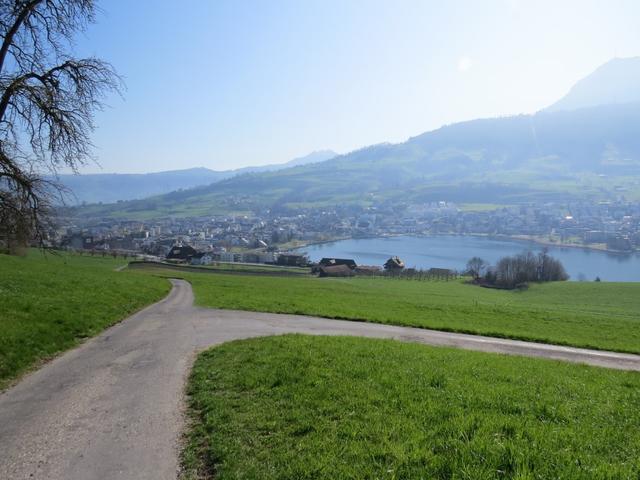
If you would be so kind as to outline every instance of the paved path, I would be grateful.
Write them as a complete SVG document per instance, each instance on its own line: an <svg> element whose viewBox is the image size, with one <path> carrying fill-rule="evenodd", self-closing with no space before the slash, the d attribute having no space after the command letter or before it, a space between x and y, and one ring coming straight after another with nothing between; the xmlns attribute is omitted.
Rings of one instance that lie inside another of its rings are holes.
<svg viewBox="0 0 640 480"><path fill-rule="evenodd" d="M322 319L309 317L206 309L192 307L193 297L190 285L183 281L173 281L174 287L169 296L46 365L0 396L0 479L94 480L127 479L175 479L178 471L177 453L182 423L182 394L187 374L196 352L206 347L235 339L293 332L322 335L354 335L450 346L475 350L558 359L620 369L640 370L640 356L620 354L376 324Z"/></svg>

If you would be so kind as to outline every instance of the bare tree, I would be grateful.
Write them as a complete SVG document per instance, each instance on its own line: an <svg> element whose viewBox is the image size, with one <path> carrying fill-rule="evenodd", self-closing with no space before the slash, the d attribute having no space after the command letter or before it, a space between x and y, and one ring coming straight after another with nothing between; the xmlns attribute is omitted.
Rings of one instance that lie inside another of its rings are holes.
<svg viewBox="0 0 640 480"><path fill-rule="evenodd" d="M467 263L466 268L466 272L473 277L475 281L479 280L488 266L487 262L486 262L481 258L476 256L470 259Z"/></svg>
<svg viewBox="0 0 640 480"><path fill-rule="evenodd" d="M66 167L74 171L90 160L92 147L90 135L93 129L93 113L103 107L102 101L107 93L120 91L122 85L119 77L109 64L97 58L74 59L69 52L73 46L73 36L95 20L96 6L94 0L0 0L0 146L0 238L11 251L33 238L42 241L50 214L54 196L62 197L61 185L46 179L48 175L55 174L59 168Z"/></svg>
<svg viewBox="0 0 640 480"><path fill-rule="evenodd" d="M499 260L495 268L485 275L485 282L494 284L509 288L513 288L519 285L532 282L564 281L569 278L561 262L551 256L545 251L537 255L530 251L516 255L504 257Z"/></svg>

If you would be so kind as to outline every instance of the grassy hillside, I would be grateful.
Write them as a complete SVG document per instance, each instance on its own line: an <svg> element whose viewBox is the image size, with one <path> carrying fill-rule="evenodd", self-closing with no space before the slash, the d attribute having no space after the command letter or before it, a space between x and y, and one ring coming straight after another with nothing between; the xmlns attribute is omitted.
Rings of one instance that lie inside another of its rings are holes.
<svg viewBox="0 0 640 480"><path fill-rule="evenodd" d="M192 282L198 305L220 308L311 315L471 333L552 343L640 353L640 283L600 283L564 282L536 285L523 292L486 289L466 284L461 281L441 282L354 278L350 279L288 278L185 273L180 275ZM165 273L175 276L176 272Z"/></svg>
<svg viewBox="0 0 640 480"><path fill-rule="evenodd" d="M550 361L504 356L367 339L287 336L233 342L211 349L198 358L189 383L190 405L194 423L183 458L187 471L184 478L250 479L521 479L590 479L637 478L640 473L640 375L635 372L621 372Z"/></svg>
<svg viewBox="0 0 640 480"><path fill-rule="evenodd" d="M609 198L616 188L632 199L640 199L640 184L637 179L640 169L640 104L597 107L570 112L544 113L458 123L413 138L404 143L375 145L324 162L271 172L238 176L209 186L113 205L88 207L80 211L81 215L144 218L167 216L197 216L228 212L242 212L283 207L320 207L340 205L368 205L385 201L400 202L424 202L444 200L460 203L510 204L582 198L597 199Z"/></svg>
<svg viewBox="0 0 640 480"><path fill-rule="evenodd" d="M0 390L21 374L41 362L93 335L146 305L163 298L169 290L169 283L165 279L144 277L131 271L117 272L113 269L124 264L123 260L63 255L43 255L37 251L24 258L0 255L0 361Z"/></svg>

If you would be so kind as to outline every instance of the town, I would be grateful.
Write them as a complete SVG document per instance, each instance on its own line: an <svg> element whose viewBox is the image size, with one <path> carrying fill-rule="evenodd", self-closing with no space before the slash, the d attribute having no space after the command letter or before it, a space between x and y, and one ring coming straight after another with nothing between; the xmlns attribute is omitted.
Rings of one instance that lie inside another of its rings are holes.
<svg viewBox="0 0 640 480"><path fill-rule="evenodd" d="M51 247L102 252L123 252L160 258L171 258L173 247L185 247L178 256L195 264L206 264L214 261L298 265L304 261L301 255L291 255L292 251L305 245L339 239L399 235L479 235L528 239L548 244L577 246L617 252L631 253L640 249L640 203L622 201L596 203L580 202L568 204L552 203L473 210L473 206L459 206L453 203L442 201L422 204L382 204L367 208L345 206L325 209L309 209L286 212L268 211L264 214L244 215L221 215L191 218L169 218L152 221L138 221L103 219L96 221L67 218L49 236L48 242Z"/></svg>

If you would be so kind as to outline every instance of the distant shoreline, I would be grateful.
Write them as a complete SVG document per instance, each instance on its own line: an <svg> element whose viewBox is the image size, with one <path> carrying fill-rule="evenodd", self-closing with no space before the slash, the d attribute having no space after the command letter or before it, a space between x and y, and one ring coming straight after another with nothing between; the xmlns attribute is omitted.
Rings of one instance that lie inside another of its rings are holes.
<svg viewBox="0 0 640 480"><path fill-rule="evenodd" d="M526 241L535 243L539 245L562 248L571 248L592 251L602 252L614 255L622 255L620 256L632 255L640 253L638 250L624 251L609 249L609 248L590 245L571 244L563 243L558 243L530 237L525 235L517 236L504 236L504 238L508 238L514 240Z"/></svg>
<svg viewBox="0 0 640 480"><path fill-rule="evenodd" d="M500 235L473 233L465 234L450 233L434 234L392 234L372 235L361 237L338 237L331 239L316 241L304 242L300 245L289 250L296 251L310 246L321 245L346 240L358 240L383 238L406 237L410 236L423 238L449 236L472 237L500 240L510 240L522 242L528 242L543 246L562 248L582 249L588 251L593 251L605 253L613 255L626 256L640 253L638 250L626 251L613 250L602 247L576 244L558 243L524 235Z"/></svg>

